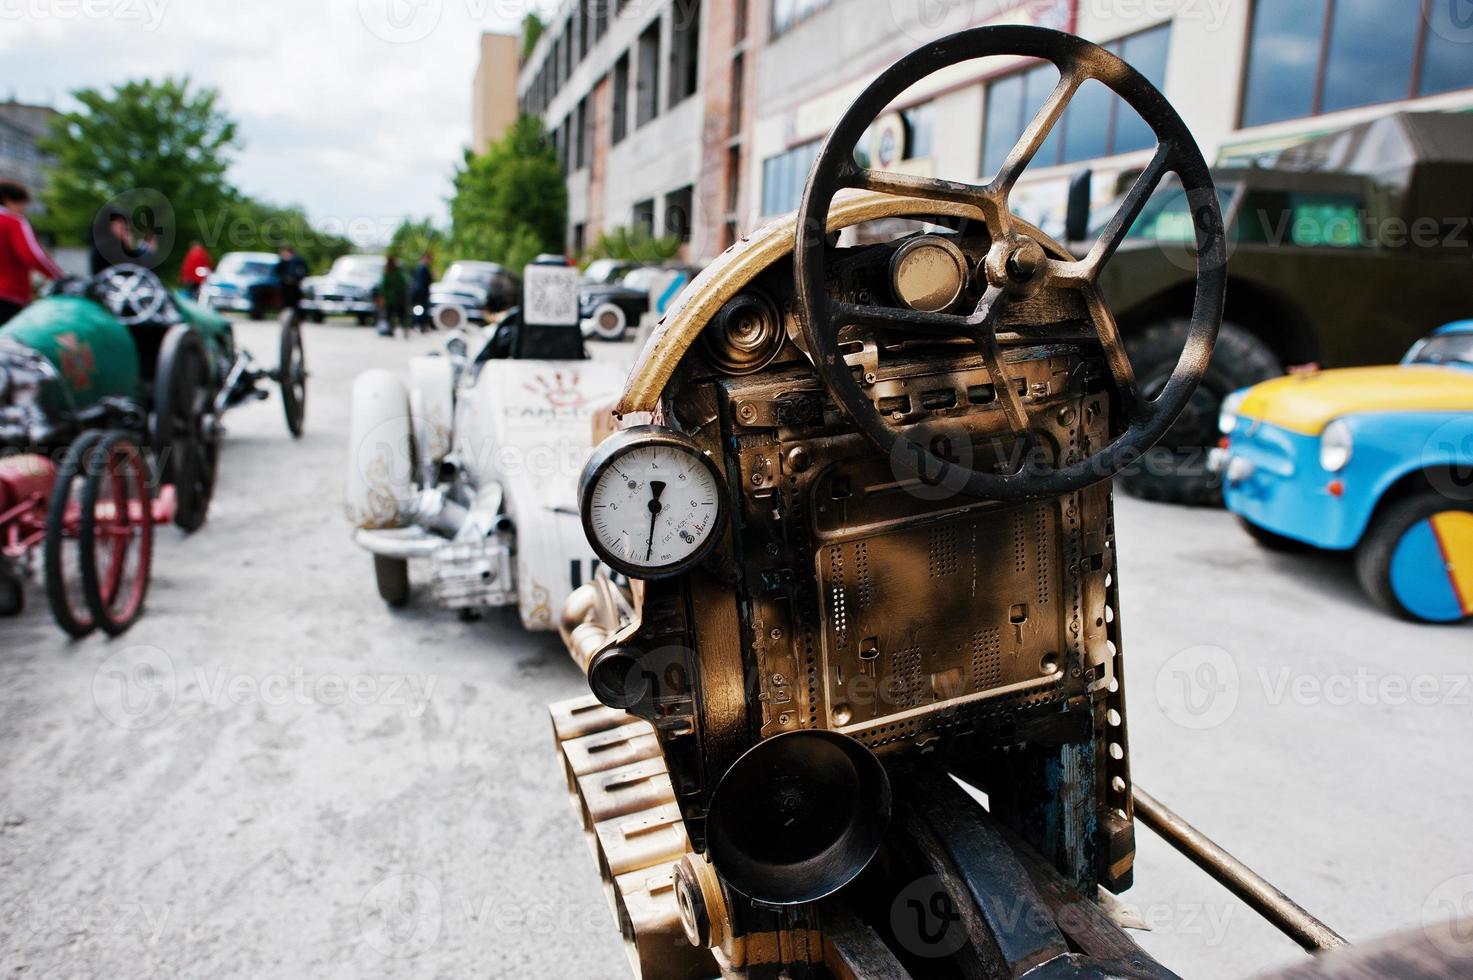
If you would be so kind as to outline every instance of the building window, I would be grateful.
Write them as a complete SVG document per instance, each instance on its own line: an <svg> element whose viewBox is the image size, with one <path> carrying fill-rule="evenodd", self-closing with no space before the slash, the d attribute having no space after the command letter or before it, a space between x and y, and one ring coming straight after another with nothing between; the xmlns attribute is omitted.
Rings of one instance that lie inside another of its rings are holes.
<svg viewBox="0 0 1473 980"><path fill-rule="evenodd" d="M1249 56L1239 123L1248 127L1473 86L1473 61L1462 38L1468 24L1456 1L1434 0L1426 5L1402 4L1393 15L1381 0L1307 0L1294 4L1260 2L1254 5L1249 37Z"/></svg>
<svg viewBox="0 0 1473 980"><path fill-rule="evenodd" d="M625 138L628 128L628 97L630 82L630 55L626 51L617 61L614 70L611 95L612 111L611 134L611 144L617 144Z"/></svg>
<svg viewBox="0 0 1473 980"><path fill-rule="evenodd" d="M771 37L776 38L830 5L834 0L773 0L772 10Z"/></svg>
<svg viewBox="0 0 1473 980"><path fill-rule="evenodd" d="M664 205L664 231L667 236L672 236L682 243L690 242L693 223L693 186L688 185L666 195Z"/></svg>
<svg viewBox="0 0 1473 980"><path fill-rule="evenodd" d="M655 220L655 203L653 199L645 199L634 204L632 210L632 218L631 225L633 229L641 231L647 236L652 238L654 234Z"/></svg>
<svg viewBox="0 0 1473 980"><path fill-rule="evenodd" d="M728 120L728 135L735 136L741 133L744 104L745 74L745 54L739 51L733 58L730 76L730 108Z"/></svg>
<svg viewBox="0 0 1473 980"><path fill-rule="evenodd" d="M590 45L591 38L589 8L589 3L597 0L579 0L577 13L578 59L580 63L587 55Z"/></svg>
<svg viewBox="0 0 1473 980"><path fill-rule="evenodd" d="M739 43L747 38L749 11L749 0L736 0L734 14L734 42Z"/></svg>
<svg viewBox="0 0 1473 980"><path fill-rule="evenodd" d="M1092 80L1082 85L1034 159L1041 166L1071 163L1149 148L1155 144L1154 136L1139 115L1101 83ZM1058 81L1058 72L1051 64L1044 64L990 83L987 91L982 173L987 176L997 173L1008 154ZM1170 23L1102 45L1131 64L1159 90L1164 82L1170 38Z"/></svg>
<svg viewBox="0 0 1473 980"><path fill-rule="evenodd" d="M564 82L570 77L576 60L575 55L574 39L575 22L574 17L571 13L565 22L562 37L562 52L563 56L561 77Z"/></svg>
<svg viewBox="0 0 1473 980"><path fill-rule="evenodd" d="M799 204L809 171L821 145L822 140L815 140L763 160L762 215L767 216L795 210Z"/></svg>
<svg viewBox="0 0 1473 980"><path fill-rule="evenodd" d="M577 105L575 112L575 119L573 139L574 149L573 170L583 169L588 164L588 152L589 148L588 131L589 114L588 107L588 99L586 95Z"/></svg>
<svg viewBox="0 0 1473 980"><path fill-rule="evenodd" d="M586 223L576 223L572 229L571 253L575 256L581 255L584 251L586 246Z"/></svg>
<svg viewBox="0 0 1473 980"><path fill-rule="evenodd" d="M660 40L660 22L657 18L640 36L637 43L636 116L636 129L658 116L660 110L659 101L660 91L659 82L660 60L659 54Z"/></svg>
<svg viewBox="0 0 1473 980"><path fill-rule="evenodd" d="M595 43L603 37L607 31L609 22L610 7L614 0L590 0L592 6L591 13L593 33L593 39Z"/></svg>
<svg viewBox="0 0 1473 980"><path fill-rule="evenodd" d="M734 213L738 210L741 181L741 146L730 146L727 152L726 184L725 191L725 212Z"/></svg>
<svg viewBox="0 0 1473 980"><path fill-rule="evenodd" d="M670 90L669 105L674 106L697 91L699 77L700 5L699 0L689 0L685 3L672 4L672 40L670 62Z"/></svg>

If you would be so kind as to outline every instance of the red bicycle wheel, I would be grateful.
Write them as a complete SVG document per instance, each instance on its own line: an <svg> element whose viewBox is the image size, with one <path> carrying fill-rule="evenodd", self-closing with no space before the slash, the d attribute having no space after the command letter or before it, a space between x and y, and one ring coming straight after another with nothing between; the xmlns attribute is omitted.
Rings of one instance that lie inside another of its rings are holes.
<svg viewBox="0 0 1473 980"><path fill-rule="evenodd" d="M141 453L126 432L107 432L94 451L102 464L90 468L82 498L79 538L85 598L95 624L114 637L128 629L142 613L151 571L153 524L148 471Z"/></svg>
<svg viewBox="0 0 1473 980"><path fill-rule="evenodd" d="M98 468L94 451L103 434L94 430L79 437L69 448L58 470L47 512L44 546L44 574L48 603L58 625L71 636L81 639L96 629L82 577L80 538L82 502L89 471Z"/></svg>

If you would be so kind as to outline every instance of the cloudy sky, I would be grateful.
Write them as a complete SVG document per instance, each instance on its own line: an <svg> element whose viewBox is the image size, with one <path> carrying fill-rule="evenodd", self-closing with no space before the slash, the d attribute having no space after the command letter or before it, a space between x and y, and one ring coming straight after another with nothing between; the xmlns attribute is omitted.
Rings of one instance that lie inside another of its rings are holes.
<svg viewBox="0 0 1473 980"><path fill-rule="evenodd" d="M547 7L547 0L0 0L0 97L69 107L68 92L83 86L103 87L129 78L183 75L220 90L225 110L238 121L243 143L231 175L243 191L274 203L303 205L314 220L392 227L403 215L444 219L451 173L470 137L471 86L481 30L515 32L527 10Z"/></svg>

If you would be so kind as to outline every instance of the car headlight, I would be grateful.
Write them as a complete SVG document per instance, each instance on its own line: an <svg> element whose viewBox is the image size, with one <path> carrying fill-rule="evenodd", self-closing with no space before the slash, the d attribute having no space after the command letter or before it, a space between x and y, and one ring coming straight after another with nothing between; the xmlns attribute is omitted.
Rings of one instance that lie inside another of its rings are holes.
<svg viewBox="0 0 1473 980"><path fill-rule="evenodd" d="M1219 429L1222 434L1229 435L1235 431L1238 423L1238 413L1247 393L1246 391L1236 391L1225 397L1220 405L1219 424Z"/></svg>
<svg viewBox="0 0 1473 980"><path fill-rule="evenodd" d="M1327 472L1336 473L1344 469L1352 457L1353 445L1353 436L1349 425L1342 420L1335 420L1327 426L1321 436L1320 449L1320 463Z"/></svg>

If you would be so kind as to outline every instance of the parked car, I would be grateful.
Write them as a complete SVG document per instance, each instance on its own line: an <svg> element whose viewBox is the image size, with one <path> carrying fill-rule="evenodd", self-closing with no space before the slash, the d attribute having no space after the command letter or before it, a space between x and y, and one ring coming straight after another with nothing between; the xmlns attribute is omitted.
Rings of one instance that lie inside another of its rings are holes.
<svg viewBox="0 0 1473 980"><path fill-rule="evenodd" d="M377 289L382 278L386 260L386 256L356 254L339 257L325 275L309 278L303 282L302 312L315 322L322 322L326 317L342 315L355 317L360 326L371 325L377 318Z"/></svg>
<svg viewBox="0 0 1473 980"><path fill-rule="evenodd" d="M508 309L520 301L521 281L511 270L497 263L474 261L459 261L451 264L440 281L432 284L430 313L433 319L442 310L448 307L458 307L470 323L483 324L487 321L487 314Z"/></svg>
<svg viewBox="0 0 1473 980"><path fill-rule="evenodd" d="M245 313L252 319L263 319L280 311L282 300L281 284L276 274L277 255L265 252L231 252L222 257L217 267L206 279L199 296L199 303L212 311Z"/></svg>
<svg viewBox="0 0 1473 980"><path fill-rule="evenodd" d="M1395 114L1322 136L1280 152L1270 164L1219 168L1213 171L1229 241L1226 313L1213 364L1187 411L1150 458L1123 476L1124 488L1146 498L1200 504L1218 502L1218 480L1201 463L1220 437L1216 424L1222 397L1237 389L1306 365L1333 368L1379 365L1394 361L1431 326L1464 316L1473 306L1473 234L1468 227L1469 187L1473 182L1473 114L1428 112ZM1180 187L1167 181L1148 202L1099 282L1115 315L1145 395L1154 396L1164 384L1191 318L1192 223ZM1092 223L1080 211L1088 193L1072 196L1068 234L1077 255L1093 239L1079 230Z"/></svg>
<svg viewBox="0 0 1473 980"><path fill-rule="evenodd" d="M577 328L527 326L515 307L494 327L451 332L443 352L410 358L407 387L394 372L380 369L361 374L353 384L346 505L357 543L372 555L378 595L392 607L410 602L409 562L428 565L433 602L471 615L494 607L515 606L526 629L547 630L557 627L556 612L575 588L591 579L597 563L581 531L574 479L592 449L594 412L611 404L624 376L625 364L589 360Z"/></svg>
<svg viewBox="0 0 1473 980"><path fill-rule="evenodd" d="M594 260L582 273L581 282L583 286L602 286L616 284L631 272L641 267L642 263L637 261L606 258Z"/></svg>
<svg viewBox="0 0 1473 980"><path fill-rule="evenodd" d="M662 272L673 271L683 274L685 283L692 280L699 270L688 267L663 267L650 266L635 268L618 281L604 284L591 284L580 287L579 310L583 335L588 338L616 341L624 338L630 326L638 326L642 317L650 309L650 289Z"/></svg>
<svg viewBox="0 0 1473 980"><path fill-rule="evenodd" d="M1330 370L1275 379L1232 394L1224 403L1220 424L1228 439L1213 461L1223 474L1225 503L1257 540L1270 547L1311 547L1336 552L1354 552L1358 579L1369 596L1392 613L1422 622L1456 622L1473 616L1473 319L1446 325L1412 347L1399 366Z"/></svg>

